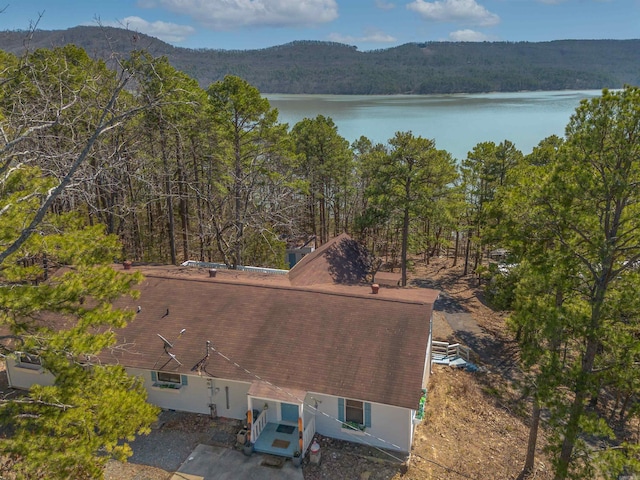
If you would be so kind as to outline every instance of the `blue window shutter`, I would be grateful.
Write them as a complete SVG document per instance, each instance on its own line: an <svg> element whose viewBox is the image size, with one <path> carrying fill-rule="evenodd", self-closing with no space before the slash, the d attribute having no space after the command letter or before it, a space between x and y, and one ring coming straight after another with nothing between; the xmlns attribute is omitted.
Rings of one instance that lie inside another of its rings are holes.
<svg viewBox="0 0 640 480"><path fill-rule="evenodd" d="M342 398L338 398L338 418L340 422L344 422L344 399Z"/></svg>
<svg viewBox="0 0 640 480"><path fill-rule="evenodd" d="M181 383L183 386L187 386L188 384L188 377L185 375L181 375Z"/></svg>
<svg viewBox="0 0 640 480"><path fill-rule="evenodd" d="M151 371L151 378L152 382L156 383L157 381L157 373L155 371Z"/></svg>
<svg viewBox="0 0 640 480"><path fill-rule="evenodd" d="M371 404L365 401L364 405L365 427L369 428L370 426L371 428Z"/></svg>

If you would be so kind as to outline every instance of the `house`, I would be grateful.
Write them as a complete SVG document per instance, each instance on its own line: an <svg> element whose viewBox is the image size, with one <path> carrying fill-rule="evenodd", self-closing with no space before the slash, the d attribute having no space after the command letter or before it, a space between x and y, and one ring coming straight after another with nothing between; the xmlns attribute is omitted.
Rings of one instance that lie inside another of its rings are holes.
<svg viewBox="0 0 640 480"><path fill-rule="evenodd" d="M374 288L360 282L363 271L358 244L343 234L305 257L285 276L227 270L210 275L208 269L170 266L134 266L130 271L141 271L145 276L138 299L124 299L116 305L137 311L135 320L117 332L120 347L101 354L100 361L124 365L129 373L144 378L149 401L163 408L248 420L250 427L247 437L257 451L292 457L295 451L306 451L314 433L408 453L412 446L418 406L430 372L432 308L439 292L420 288ZM26 357L6 361L11 387L27 388L32 384L54 381L38 364L27 363Z"/></svg>
<svg viewBox="0 0 640 480"><path fill-rule="evenodd" d="M315 243L317 237L313 236L306 242L302 246L294 247L290 247L286 249L286 260L289 266L289 268L293 268L303 257L311 253L315 250Z"/></svg>

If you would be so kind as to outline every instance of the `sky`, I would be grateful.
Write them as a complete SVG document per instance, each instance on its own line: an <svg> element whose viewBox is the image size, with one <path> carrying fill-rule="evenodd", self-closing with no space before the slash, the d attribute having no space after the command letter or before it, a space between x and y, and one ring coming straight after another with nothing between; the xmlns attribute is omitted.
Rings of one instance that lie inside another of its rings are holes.
<svg viewBox="0 0 640 480"><path fill-rule="evenodd" d="M333 41L355 46L362 51L388 48L412 42L443 41L528 41L533 42L566 39L640 39L640 0L417 0L405 1L383 0L39 0L0 0L0 30L26 30L37 21L37 28L44 30L64 29L79 25L101 25L121 27L156 37L175 46L190 48L233 49L259 49L300 40Z"/></svg>

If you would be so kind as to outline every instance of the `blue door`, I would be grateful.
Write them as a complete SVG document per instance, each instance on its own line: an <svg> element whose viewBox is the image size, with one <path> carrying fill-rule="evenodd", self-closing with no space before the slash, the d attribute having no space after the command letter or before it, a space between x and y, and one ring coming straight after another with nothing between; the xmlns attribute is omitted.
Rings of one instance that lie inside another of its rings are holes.
<svg viewBox="0 0 640 480"><path fill-rule="evenodd" d="M295 404L281 403L281 417L282 421L297 423L299 418L298 409L298 405Z"/></svg>

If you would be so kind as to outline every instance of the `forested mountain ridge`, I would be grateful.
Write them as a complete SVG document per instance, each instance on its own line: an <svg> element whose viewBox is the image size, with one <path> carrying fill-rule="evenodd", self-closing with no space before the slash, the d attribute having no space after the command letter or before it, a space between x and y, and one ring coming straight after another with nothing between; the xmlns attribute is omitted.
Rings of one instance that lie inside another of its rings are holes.
<svg viewBox="0 0 640 480"><path fill-rule="evenodd" d="M350 145L330 117L304 118L290 128L255 86L233 74L202 89L194 78L172 66L148 37L130 36L126 48L115 45L113 51L122 53L119 70L110 69L100 43L86 50L74 44L35 50L37 37L21 55L0 52L0 327L11 333L0 338L0 351L36 361L57 377L56 384L30 390L26 397L0 397L0 478L101 478L104 462L132 455L124 440L148 431L156 412L146 406L142 381L128 378L122 368L92 361L130 344L116 345L112 332L137 315L133 309L122 311L110 306L143 279L110 267L113 260L178 264L188 260L223 262L230 269L245 265L285 268L287 247L315 239L317 247L346 231L371 251L370 274L383 267L401 268L401 285L407 285L411 258L421 257L421 263L453 252L453 265L462 264L464 280L485 284L483 303L506 310L508 356L522 371L502 369L510 385L491 391L492 400L503 406L503 390L518 398L514 412L529 412L530 435L521 478L544 468L545 478L618 478L640 474L640 297L640 87L628 86L579 103L562 136L547 136L526 156L510 141L481 141L459 162L433 140L400 130L383 145L362 136ZM325 55L342 69L341 56L361 58L356 50L339 45L339 56L331 44L294 44ZM506 270L484 260L498 247L508 252ZM424 458L407 466L409 478L424 478ZM550 460L536 460L538 428ZM399 60L404 50L431 49L431 45L394 48ZM292 45L266 50L288 56ZM428 454L440 459L440 450L428 449Z"/></svg>
<svg viewBox="0 0 640 480"><path fill-rule="evenodd" d="M433 42L404 44L393 48L362 52L355 47L337 43L313 41L298 41L279 46L255 50L190 49L174 47L155 38L122 29L107 27L80 26L62 31L36 31L25 41L28 33L21 31L0 31L0 49L13 53L23 52L26 44L31 49L52 47L72 43L83 48L93 57L109 58L113 52L126 53L134 49L145 49L155 56L166 55L171 65L196 79L203 88L229 74L241 77L264 93L329 94L402 94L471 93L502 91L620 88L625 84L640 85L640 40L562 40L547 42Z"/></svg>

